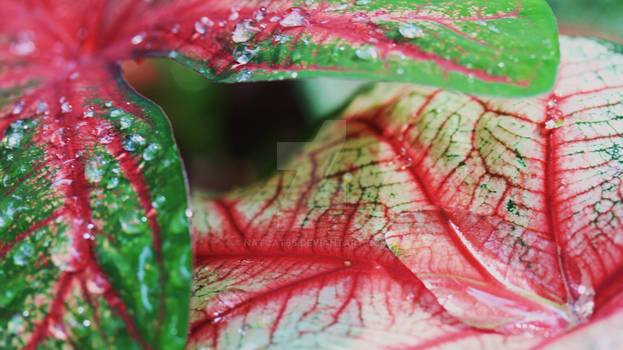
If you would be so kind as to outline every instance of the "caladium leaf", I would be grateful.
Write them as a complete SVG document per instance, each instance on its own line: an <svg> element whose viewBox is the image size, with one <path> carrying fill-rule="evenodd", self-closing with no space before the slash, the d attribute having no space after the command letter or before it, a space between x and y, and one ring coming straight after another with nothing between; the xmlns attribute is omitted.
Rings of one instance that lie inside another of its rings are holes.
<svg viewBox="0 0 623 350"><path fill-rule="evenodd" d="M69 342L79 348L92 348L104 346L181 346L185 340L191 262L185 186L179 155L172 138L169 124L161 110L126 86L116 69L85 66L59 81L23 82L16 88L3 90L0 151L0 285L0 346L6 348L61 347L61 343Z"/></svg>
<svg viewBox="0 0 623 350"><path fill-rule="evenodd" d="M533 99L492 99L410 85L382 84L356 98L345 111L342 120L320 132L287 169L268 181L216 200L198 199L194 222L196 255L191 313L190 347L279 347L293 346L351 348L466 348L473 342L486 349L504 346L559 348L573 339L583 338L581 344L615 344L622 339L609 334L623 316L623 292L622 155L618 151L623 143L623 54L619 46L584 38L562 38L562 69L553 94Z"/></svg>
<svg viewBox="0 0 623 350"><path fill-rule="evenodd" d="M27 348L181 348L185 342L190 291L191 258L186 189L181 163L167 119L161 109L126 86L117 66L87 49L100 49L84 43L83 16L74 17L62 7L49 9L43 2L30 8L31 14L25 15L24 3L2 1L0 8L3 18L0 28L0 286L0 349ZM77 11L84 10L82 5L66 3Z"/></svg>
<svg viewBox="0 0 623 350"><path fill-rule="evenodd" d="M555 20L545 1L525 0L486 1L482 0L458 1L439 0L395 1L391 0L357 1L330 0L326 1L272 1L255 0L237 3L233 1L182 1L152 9L149 16L138 16L119 31L118 37L135 44L134 54L168 56L186 64L209 78L221 81L240 81L278 79L327 75L396 80L441 86L479 93L507 95L532 95L548 91L553 84L559 57ZM143 12L138 4L131 14Z"/></svg>

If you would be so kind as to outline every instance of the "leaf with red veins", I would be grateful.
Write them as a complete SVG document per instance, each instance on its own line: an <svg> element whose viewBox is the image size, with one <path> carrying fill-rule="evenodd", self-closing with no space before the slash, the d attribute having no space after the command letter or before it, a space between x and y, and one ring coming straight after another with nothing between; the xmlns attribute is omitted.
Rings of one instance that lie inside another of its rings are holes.
<svg viewBox="0 0 623 350"><path fill-rule="evenodd" d="M310 2L301 0L269 1L264 0L240 1L206 0L132 5L128 10L125 22L114 34L115 44L105 51L114 56L121 52L135 56L145 55L170 57L196 70L210 79L229 82L300 78L323 75L404 81L497 95L533 95L550 90L554 81L559 58L555 19L545 1L538 0L402 1L355 1L327 0Z"/></svg>
<svg viewBox="0 0 623 350"><path fill-rule="evenodd" d="M383 231L407 203L391 193L399 190L406 178L396 174L395 183L384 183L381 174L396 169L385 161L371 157L379 146L375 138L356 126L345 139L336 128L326 132L293 164L298 171L282 173L262 184L218 200L209 200L197 196L194 203L195 219L195 266L188 349L273 348L327 348L344 349L415 348L446 349L450 348L521 349L537 344L540 338L484 333L463 324L443 310L434 297L385 245ZM332 161L335 168L326 168ZM392 153L385 148L385 156Z"/></svg>
<svg viewBox="0 0 623 350"><path fill-rule="evenodd" d="M403 86L378 86L375 91L357 101L345 112L350 122L364 125L383 142L390 145L411 179L403 189L411 200L424 203L401 212L401 222L394 223L385 233L388 245L437 297L446 310L467 323L477 327L519 332L528 327L549 331L585 322L593 312L595 294L621 289L611 280L623 268L623 235L620 181L622 129L620 118L623 93L623 58L618 47L588 39L561 39L563 58L555 92L547 97L524 100L489 99L450 92Z"/></svg>
<svg viewBox="0 0 623 350"><path fill-rule="evenodd" d="M180 347L185 343L187 322L191 264L185 183L180 160L167 119L159 108L137 94L125 84L117 67L87 65L76 68L71 74L53 79L51 67L40 76L36 70L18 81L2 80L0 119L0 272L0 348L24 348L73 346L77 348L126 347L158 348Z"/></svg>
<svg viewBox="0 0 623 350"><path fill-rule="evenodd" d="M268 181L217 200L197 200L194 243L196 254L191 312L190 347L282 347L287 346L353 348L366 347L465 348L461 341L476 342L484 347L500 346L499 341L522 347L556 348L576 337L587 337L581 343L616 344L618 335L608 334L620 323L623 301L622 200L620 169L623 158L616 150L622 145L623 57L620 47L585 38L562 38L563 64L555 93L544 97L520 100L486 98L410 85L380 84L355 98L340 121L324 129L283 172Z"/></svg>

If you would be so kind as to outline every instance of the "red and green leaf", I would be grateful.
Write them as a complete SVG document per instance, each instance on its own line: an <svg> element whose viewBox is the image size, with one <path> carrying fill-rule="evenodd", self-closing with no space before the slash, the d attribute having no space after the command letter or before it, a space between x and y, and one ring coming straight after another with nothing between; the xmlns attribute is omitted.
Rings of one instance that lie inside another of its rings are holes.
<svg viewBox="0 0 623 350"><path fill-rule="evenodd" d="M283 346L357 348L367 347L464 348L474 343L483 348L564 346L575 336L595 345L622 340L609 332L623 316L623 182L620 175L623 164L623 54L620 47L584 38L562 38L562 68L553 94L524 100L486 98L410 85L382 84L356 98L346 110L342 120L320 132L286 170L266 182L216 200L198 199L195 221L195 265L191 315L190 347L278 347Z"/></svg>
<svg viewBox="0 0 623 350"><path fill-rule="evenodd" d="M0 153L0 282L3 288L0 298L0 344L5 348L55 347L68 342L79 348L108 346L149 347L181 346L185 340L190 270L190 255L185 182L177 149L173 141L169 124L161 110L126 86L116 68L84 66L59 81L23 82L24 90L17 92L15 88L3 90ZM11 72L3 72L3 83L11 77Z"/></svg>
<svg viewBox="0 0 623 350"><path fill-rule="evenodd" d="M102 347L139 348L182 347L186 338L191 262L186 189L182 166L167 119L161 109L128 87L114 64L88 51L78 32L83 24L60 6L56 8L28 4L3 2L0 6L4 19L0 25L0 285L0 348L55 347L97 348ZM23 13L27 5L32 5L28 16Z"/></svg>
<svg viewBox="0 0 623 350"><path fill-rule="evenodd" d="M548 91L553 84L559 59L556 24L546 1L532 0L485 1L480 0L462 1L340 1L265 1L257 0L240 3L214 0L181 2L153 9L153 13L125 26L117 35L125 44L135 43L133 53L140 56L145 54L170 57L191 67L211 79L230 82L317 76L324 75L404 81L453 88L471 92L501 95L532 95ZM138 4L130 13L141 13Z"/></svg>
<svg viewBox="0 0 623 350"><path fill-rule="evenodd" d="M400 79L476 91L508 95L541 93L551 85L558 58L555 26L549 9L540 1L526 1L417 4L360 1L354 5L323 1L309 6L298 2L226 4L220 1L113 1L55 2L31 1L2 1L0 31L0 282L4 286L0 298L0 347L179 347L185 342L190 266L186 188L180 160L166 118L160 109L128 88L118 70L118 60L164 54L201 70L206 76L225 81L290 77L294 71L344 75L387 78L403 71Z"/></svg>

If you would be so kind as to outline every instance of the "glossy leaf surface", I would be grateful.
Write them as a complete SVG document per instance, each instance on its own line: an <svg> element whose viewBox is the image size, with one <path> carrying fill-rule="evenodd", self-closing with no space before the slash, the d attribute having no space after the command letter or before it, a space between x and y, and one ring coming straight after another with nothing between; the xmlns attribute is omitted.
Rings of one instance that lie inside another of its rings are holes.
<svg viewBox="0 0 623 350"><path fill-rule="evenodd" d="M194 220L196 256L191 314L191 347L285 347L290 345L347 348L371 347L464 348L475 342L482 348L516 347L563 347L576 337L583 344L614 344L622 340L610 331L620 321L623 285L622 156L618 150L623 143L623 55L619 46L583 38L563 38L561 74L552 95L529 99L493 99L408 85L382 84L354 99L341 119L321 132L286 169L267 182L216 200L199 199Z"/></svg>
<svg viewBox="0 0 623 350"><path fill-rule="evenodd" d="M452 88L473 92L500 95L532 95L549 91L554 80L559 57L555 20L546 2L541 0L469 1L392 1L388 0L366 1L258 1L215 1L179 1L173 4L152 8L149 16L141 15L140 4L130 11L138 20L129 22L116 35L134 46L134 55L148 54L171 57L195 69L209 78L228 82L310 77L324 75L404 81Z"/></svg>
<svg viewBox="0 0 623 350"><path fill-rule="evenodd" d="M190 290L191 257L186 188L181 162L166 118L162 110L126 85L116 65L100 54L102 49L85 42L83 15L66 11L69 3L47 8L42 1L25 13L28 2L1 2L0 8L3 18L0 28L0 286L0 349L65 348L180 348L185 344ZM77 12L86 9L74 3Z"/></svg>

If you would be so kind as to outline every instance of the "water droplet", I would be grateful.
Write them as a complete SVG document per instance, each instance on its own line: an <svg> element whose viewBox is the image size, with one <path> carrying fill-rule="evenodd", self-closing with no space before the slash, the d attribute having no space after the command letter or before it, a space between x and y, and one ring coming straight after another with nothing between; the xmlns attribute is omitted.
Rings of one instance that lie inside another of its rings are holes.
<svg viewBox="0 0 623 350"><path fill-rule="evenodd" d="M125 114L121 117L120 122L120 128L122 129L126 129L131 127L133 123L133 119L132 116Z"/></svg>
<svg viewBox="0 0 623 350"><path fill-rule="evenodd" d="M289 42L290 42L291 38L289 35L282 34L278 34L273 37L273 39L274 41L282 44Z"/></svg>
<svg viewBox="0 0 623 350"><path fill-rule="evenodd" d="M246 69L242 70L241 70L236 77L236 81L238 82L242 82L250 80L252 77L252 73L250 70Z"/></svg>
<svg viewBox="0 0 623 350"><path fill-rule="evenodd" d="M5 132L4 138L2 139L2 143L4 143L7 148L13 149L18 148L21 146L24 139L24 133L29 127L27 123L23 120L18 120L10 125Z"/></svg>
<svg viewBox="0 0 623 350"><path fill-rule="evenodd" d="M94 111L92 107L88 107L83 113L83 116L89 118L93 117L94 115Z"/></svg>
<svg viewBox="0 0 623 350"><path fill-rule="evenodd" d="M297 78L298 74L297 72L292 72L291 74L291 78Z"/></svg>
<svg viewBox="0 0 623 350"><path fill-rule="evenodd" d="M36 112L39 114L48 114L49 112L49 107L47 103L43 101L40 101L37 106Z"/></svg>
<svg viewBox="0 0 623 350"><path fill-rule="evenodd" d="M194 28L196 32L202 35L206 33L208 28L212 27L214 24L208 17L204 16L200 20L195 22L194 24Z"/></svg>
<svg viewBox="0 0 623 350"><path fill-rule="evenodd" d="M146 142L143 136L136 134L132 134L122 142L122 147L127 151L128 151L132 152L145 145Z"/></svg>
<svg viewBox="0 0 623 350"><path fill-rule="evenodd" d="M352 261L346 260L345 259L344 264L346 267L350 267L352 263L350 262Z"/></svg>
<svg viewBox="0 0 623 350"><path fill-rule="evenodd" d="M109 117L115 118L125 114L126 113L122 110L118 108L114 108L116 109L111 110L109 114L111 116Z"/></svg>
<svg viewBox="0 0 623 350"><path fill-rule="evenodd" d="M354 3L357 5L366 5L371 3L373 1L371 0L358 0Z"/></svg>
<svg viewBox="0 0 623 350"><path fill-rule="evenodd" d="M145 35L145 33L139 33L131 38L131 42L133 45L137 45L143 42Z"/></svg>
<svg viewBox="0 0 623 350"><path fill-rule="evenodd" d="M33 248L30 244L24 243L19 246L19 247L13 256L13 261L15 265L19 266L23 266L27 264L32 256L33 252Z"/></svg>
<svg viewBox="0 0 623 350"><path fill-rule="evenodd" d="M19 100L13 107L12 110L12 114L16 115L21 113L23 111L24 107L24 101Z"/></svg>
<svg viewBox="0 0 623 350"><path fill-rule="evenodd" d="M142 156L144 160L148 161L152 160L158 156L161 150L161 146L156 143L152 143L148 145L144 151Z"/></svg>
<svg viewBox="0 0 623 350"><path fill-rule="evenodd" d="M87 319L84 319L82 323L84 327L90 327L91 323L91 321Z"/></svg>
<svg viewBox="0 0 623 350"><path fill-rule="evenodd" d="M189 208L188 207L185 211L185 216L188 218L192 218L193 214L192 210Z"/></svg>
<svg viewBox="0 0 623 350"><path fill-rule="evenodd" d="M96 183L100 182L103 178L105 171L105 169L108 164L107 160L103 157L98 155L99 156L95 156L88 161L85 168L85 175L87 179L91 182Z"/></svg>
<svg viewBox="0 0 623 350"><path fill-rule="evenodd" d="M80 77L80 73L78 72L74 72L70 74L69 77L70 80L74 80Z"/></svg>
<svg viewBox="0 0 623 350"><path fill-rule="evenodd" d="M504 62L500 62L496 65L500 68L504 68L505 67L505 63Z"/></svg>
<svg viewBox="0 0 623 350"><path fill-rule="evenodd" d="M259 31L259 29L250 24L249 21L244 21L237 24L232 34L232 40L237 43L247 42L255 33Z"/></svg>
<svg viewBox="0 0 623 350"><path fill-rule="evenodd" d="M240 10L236 7L232 7L231 9L231 13L229 17L229 20L233 21L239 18L239 14L238 10Z"/></svg>
<svg viewBox="0 0 623 350"><path fill-rule="evenodd" d="M292 27L305 26L309 24L308 20L304 16L300 8L292 8L283 18L279 23L282 27Z"/></svg>
<svg viewBox="0 0 623 350"><path fill-rule="evenodd" d="M558 120L550 119L545 122L545 128L548 130L559 128L561 125L562 127L563 122L562 120Z"/></svg>
<svg viewBox="0 0 623 350"><path fill-rule="evenodd" d="M558 102L557 99L549 99L547 103L547 107L552 108L556 107L558 106Z"/></svg>
<svg viewBox="0 0 623 350"><path fill-rule="evenodd" d="M233 54L233 56L236 61L240 64L246 64L251 61L251 60L255 55L257 50L253 50L248 47L249 46L244 45L239 45L234 49Z"/></svg>
<svg viewBox="0 0 623 350"><path fill-rule="evenodd" d="M106 101L104 105L109 108L113 106L113 102L109 100L110 101Z"/></svg>
<svg viewBox="0 0 623 350"><path fill-rule="evenodd" d="M171 32L174 34L177 34L179 32L180 28L180 24L176 24L171 28Z"/></svg>
<svg viewBox="0 0 623 350"><path fill-rule="evenodd" d="M404 37L410 39L418 38L423 36L424 35L424 31L420 27L413 23L402 23L399 27L399 33Z"/></svg>
<svg viewBox="0 0 623 350"><path fill-rule="evenodd" d="M166 197L162 195L158 195L152 202L153 207L158 208L160 208L165 201L166 201Z"/></svg>
<svg viewBox="0 0 623 350"><path fill-rule="evenodd" d="M366 44L354 50L357 57L363 60L370 60L377 59L378 57L378 52L377 48L373 45L370 44Z"/></svg>
<svg viewBox="0 0 623 350"><path fill-rule="evenodd" d="M63 102L61 105L61 112L64 113L68 113L72 112L72 108L71 104L68 103L70 102Z"/></svg>

